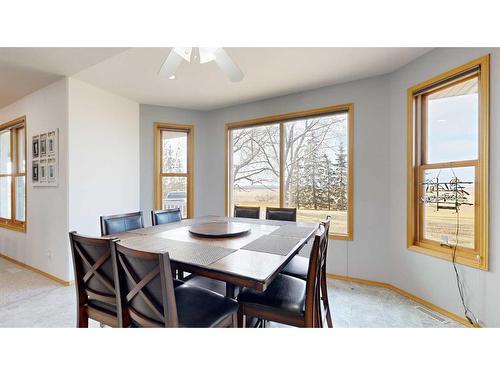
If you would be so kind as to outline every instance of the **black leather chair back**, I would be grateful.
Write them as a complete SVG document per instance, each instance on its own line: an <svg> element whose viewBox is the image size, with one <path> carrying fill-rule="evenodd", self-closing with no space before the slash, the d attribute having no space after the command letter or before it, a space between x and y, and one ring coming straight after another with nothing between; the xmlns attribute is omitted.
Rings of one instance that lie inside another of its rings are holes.
<svg viewBox="0 0 500 375"><path fill-rule="evenodd" d="M168 253L157 254L134 250L115 243L112 252L113 260L115 267L115 282L117 286L118 318L121 327L176 327L178 323L174 287L170 262Z"/></svg>
<svg viewBox="0 0 500 375"><path fill-rule="evenodd" d="M142 228L144 228L143 212L134 212L132 213L103 216L100 217L101 231L101 235L104 236L127 231Z"/></svg>
<svg viewBox="0 0 500 375"><path fill-rule="evenodd" d="M315 237L310 256L306 292L306 324L311 327L322 327L321 316L321 285L326 274L323 270L326 269L326 262L328 243L328 236L330 224L329 216L326 221L321 223Z"/></svg>
<svg viewBox="0 0 500 375"><path fill-rule="evenodd" d="M86 305L96 307L107 312L113 312L116 316L116 306L117 304L114 279L113 265L111 257L111 249L116 239L98 238L90 237L79 235L75 232L69 233L75 278L75 284L77 292L79 308Z"/></svg>
<svg viewBox="0 0 500 375"><path fill-rule="evenodd" d="M234 209L234 217L247 218L259 219L260 217L260 207L239 206L235 206Z"/></svg>
<svg viewBox="0 0 500 375"><path fill-rule="evenodd" d="M266 207L266 219L271 220L291 221L296 222L296 218L297 210L296 208L282 208Z"/></svg>
<svg viewBox="0 0 500 375"><path fill-rule="evenodd" d="M151 211L152 224L153 226L157 225L164 224L181 221L182 219L181 208L173 208L175 209L155 210Z"/></svg>

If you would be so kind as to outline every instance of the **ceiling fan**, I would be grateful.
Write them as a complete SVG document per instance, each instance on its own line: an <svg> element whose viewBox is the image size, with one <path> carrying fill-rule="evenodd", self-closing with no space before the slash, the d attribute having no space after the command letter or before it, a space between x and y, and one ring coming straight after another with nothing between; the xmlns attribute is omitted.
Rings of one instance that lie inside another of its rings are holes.
<svg viewBox="0 0 500 375"><path fill-rule="evenodd" d="M199 63L203 64L214 61L217 65L226 75L232 82L237 82L242 80L244 76L242 72L222 47L201 47L197 48L189 47L174 47L163 63L158 74L168 77L170 79L175 79L175 73L183 60L190 62L199 58Z"/></svg>

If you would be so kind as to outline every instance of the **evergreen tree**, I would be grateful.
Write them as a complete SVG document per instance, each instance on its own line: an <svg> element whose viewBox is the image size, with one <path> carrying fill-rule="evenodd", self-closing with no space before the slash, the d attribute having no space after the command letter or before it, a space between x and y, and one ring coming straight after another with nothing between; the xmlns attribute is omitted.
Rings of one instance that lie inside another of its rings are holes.
<svg viewBox="0 0 500 375"><path fill-rule="evenodd" d="M337 210L342 211L347 210L348 202L347 198L348 186L347 154L343 143L340 143L336 153L336 157L334 169L333 194L333 198Z"/></svg>

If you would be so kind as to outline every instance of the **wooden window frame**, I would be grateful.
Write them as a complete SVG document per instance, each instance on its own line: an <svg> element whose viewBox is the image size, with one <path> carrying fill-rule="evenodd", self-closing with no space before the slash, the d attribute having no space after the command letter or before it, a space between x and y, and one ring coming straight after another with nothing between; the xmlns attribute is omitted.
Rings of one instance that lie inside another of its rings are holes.
<svg viewBox="0 0 500 375"><path fill-rule="evenodd" d="M16 133L16 137L10 136L10 161L13 167L14 173L4 174L0 174L1 177L11 177L11 219L0 218L0 228L12 230L20 232L26 232L27 228L27 189L28 181L26 177L28 168L27 157L27 133L26 116L22 116L6 123L0 125L0 131L3 131L7 129L15 129ZM25 221L16 220L16 178L25 176L24 197L25 217ZM24 154L25 166L23 174L18 171L19 163L19 146L13 143L18 140L18 134L21 128L24 128Z"/></svg>
<svg viewBox="0 0 500 375"><path fill-rule="evenodd" d="M193 125L188 125L168 123L162 123L156 122L154 125L154 203L154 209L158 210L163 209L162 204L162 177L187 177L187 218L192 218L194 215L194 135L195 129ZM186 173L163 173L162 168L162 141L161 132L163 131L170 131L186 133L187 135L187 168Z"/></svg>
<svg viewBox="0 0 500 375"><path fill-rule="evenodd" d="M231 131L239 128L243 128L276 124L280 124L280 207L284 207L284 154L285 134L284 129L286 121L309 118L324 115L331 115L348 112L348 129L347 133L348 141L348 187L347 234L331 233L328 235L332 239L353 241L354 235L353 231L354 193L354 163L353 159L354 151L354 103L343 104L290 113L267 116L253 119L227 123L225 125L225 213L227 217L233 214L229 212L232 198L229 177L229 169L231 165L230 139Z"/></svg>
<svg viewBox="0 0 500 375"><path fill-rule="evenodd" d="M489 54L441 74L431 79L411 87L407 91L407 246L409 250L451 261L453 252L452 248L442 246L436 241L420 238L423 217L422 205L419 201L422 175L426 169L468 167L475 167L475 208L474 235L475 249L457 246L455 259L457 263L483 270L488 270L488 235L489 223L488 219L489 185ZM457 84L462 79L468 79L478 76L478 85L479 103L478 112L479 116L478 159L428 164L426 158L426 123L425 118L418 119L425 115L425 99L418 105L418 96L428 95L437 90L441 90L449 84Z"/></svg>

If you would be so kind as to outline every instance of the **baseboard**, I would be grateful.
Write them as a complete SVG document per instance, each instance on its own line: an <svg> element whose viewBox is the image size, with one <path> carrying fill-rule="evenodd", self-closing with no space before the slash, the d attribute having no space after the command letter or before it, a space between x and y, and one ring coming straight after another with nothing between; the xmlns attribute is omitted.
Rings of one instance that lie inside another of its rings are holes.
<svg viewBox="0 0 500 375"><path fill-rule="evenodd" d="M0 258L6 259L8 261L16 265L37 273L54 281L64 286L68 286L73 284L73 281L69 281L63 280L57 277L46 272L31 266L2 254L0 254Z"/></svg>
<svg viewBox="0 0 500 375"><path fill-rule="evenodd" d="M366 285L374 286L388 289L393 291L430 309L435 311L467 327L473 328L480 328L480 326L473 325L466 319L458 315L444 309L436 305L417 296L399 288L391 284L382 282L347 276L341 275L331 274L327 274L327 278L333 279L354 282Z"/></svg>

